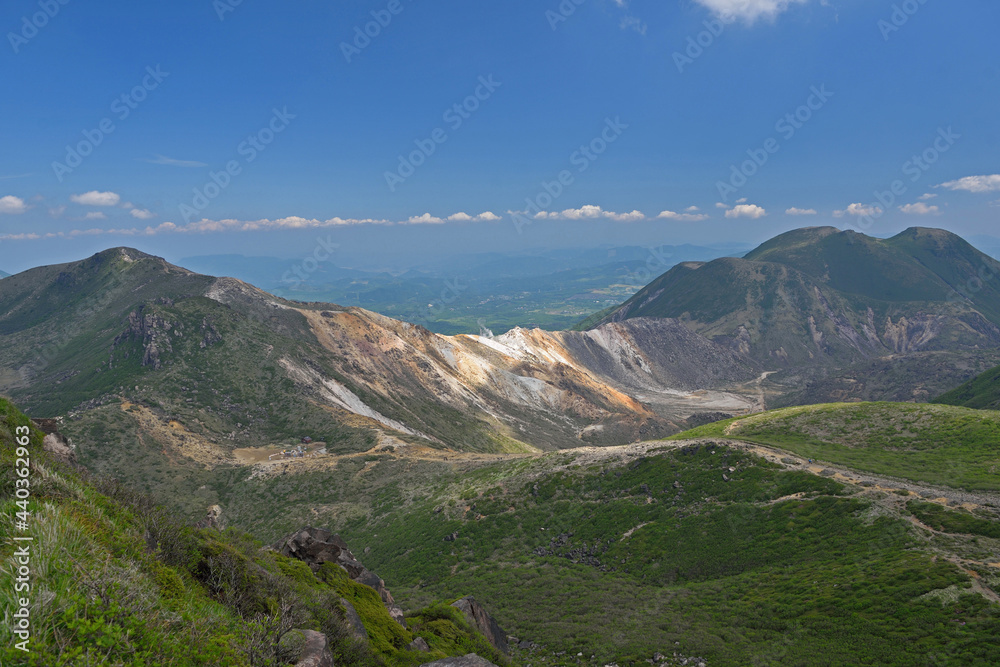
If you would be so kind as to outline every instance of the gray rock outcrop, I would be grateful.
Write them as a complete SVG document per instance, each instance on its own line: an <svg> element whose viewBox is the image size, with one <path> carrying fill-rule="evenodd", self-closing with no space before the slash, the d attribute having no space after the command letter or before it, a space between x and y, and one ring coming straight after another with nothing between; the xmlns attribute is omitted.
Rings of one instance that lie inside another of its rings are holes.
<svg viewBox="0 0 1000 667"><path fill-rule="evenodd" d="M491 645L502 653L509 654L507 635L502 629L497 622L473 596L467 596L453 603L452 606L461 610L467 621L489 641Z"/></svg>
<svg viewBox="0 0 1000 667"><path fill-rule="evenodd" d="M207 509L205 518L199 521L196 525L197 528L212 528L218 530L222 530L224 527L222 520L222 515L223 511L220 505L212 505Z"/></svg>
<svg viewBox="0 0 1000 667"><path fill-rule="evenodd" d="M76 458L74 449L67 439L60 434L56 433L52 433L45 436L43 440L43 450L51 454L58 459L67 462L74 462Z"/></svg>
<svg viewBox="0 0 1000 667"><path fill-rule="evenodd" d="M403 610L397 605L382 579L362 565L348 548L346 543L338 536L325 529L306 527L277 542L273 548L283 555L303 561L315 571L326 562L334 563L345 569L351 579L374 589L379 595L393 619L406 628Z"/></svg>
<svg viewBox="0 0 1000 667"><path fill-rule="evenodd" d="M297 662L295 663L295 667L334 667L334 661L327 637L323 634L312 630L301 631L305 638L305 644Z"/></svg>
<svg viewBox="0 0 1000 667"><path fill-rule="evenodd" d="M354 607L347 599L340 598L345 610L345 621L351 635L355 639L366 642L370 639L367 630L364 625L362 620Z"/></svg>
<svg viewBox="0 0 1000 667"><path fill-rule="evenodd" d="M422 651L427 652L431 650L428 644L425 639L421 637L417 637L414 641L407 645L407 649L411 651Z"/></svg>

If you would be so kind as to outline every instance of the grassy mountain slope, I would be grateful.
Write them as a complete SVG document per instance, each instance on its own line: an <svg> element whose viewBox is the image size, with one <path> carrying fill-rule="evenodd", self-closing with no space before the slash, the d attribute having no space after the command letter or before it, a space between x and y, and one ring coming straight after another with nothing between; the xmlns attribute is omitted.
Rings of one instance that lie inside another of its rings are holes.
<svg viewBox="0 0 1000 667"><path fill-rule="evenodd" d="M725 258L706 263L682 263L654 281L600 321L617 321L637 317L678 318L706 337L729 343L769 367L830 365L842 366L893 353L906 354L923 351L963 351L1000 348L1000 283L990 278L1000 274L1000 264L953 234L940 230L912 228L887 241L833 228L808 228L785 233L765 243L741 259Z"/></svg>
<svg viewBox="0 0 1000 667"><path fill-rule="evenodd" d="M276 363L261 352L271 345L277 354L308 354L309 330L303 317L282 308L263 313L248 309L238 312L204 296L216 279L188 272L133 250L114 249L73 264L39 268L13 276L0 287L0 364L3 388L34 414L53 416L88 407L103 397L122 395L158 408L216 437L235 432L251 442L265 442L298 434L300 422L307 422L331 441L331 446L352 450L366 447L370 437L363 431L344 426L327 412L291 394L291 383Z"/></svg>
<svg viewBox="0 0 1000 667"><path fill-rule="evenodd" d="M962 385L938 397L934 402L939 403L979 409L996 410L1000 409L1000 367L995 367L970 380Z"/></svg>
<svg viewBox="0 0 1000 667"><path fill-rule="evenodd" d="M811 458L885 475L934 484L974 490L1000 492L1000 412L986 412L951 406L901 403L848 403L791 407L702 426L672 437L678 439L705 437L723 437L774 446Z"/></svg>
<svg viewBox="0 0 1000 667"><path fill-rule="evenodd" d="M11 564L16 549L28 544L30 575L20 577L7 566L0 571L0 587L11 592L17 582L29 584L16 597L0 596L0 609L8 620L16 617L23 599L30 614L29 653L16 648L26 637L14 636L10 622L0 629L0 658L4 664L49 667L85 664L212 665L284 665L294 661L294 629L311 629L327 634L337 664L380 665L410 665L476 650L491 657L484 639L453 611L438 605L414 614L408 631L394 622L373 589L349 580L341 568L328 564L316 575L304 564L265 549L244 532L186 528L142 494L109 480L89 481L67 466L52 460L42 450L42 437L31 422L6 400L0 398L0 511L0 559ZM353 639L346 625L342 597L353 601L370 635L368 643ZM20 479L29 479L30 497L21 508L14 493ZM426 638L433 650L429 653L405 649L417 634ZM16 458L30 458L28 477L13 474ZM27 512L27 527L16 526L17 512ZM31 537L31 542L14 542L14 537Z"/></svg>
<svg viewBox="0 0 1000 667"><path fill-rule="evenodd" d="M827 478L778 456L766 457L726 442L700 440L510 456L433 452L422 457L400 450L263 470L218 469L215 485L230 524L269 541L307 523L336 529L352 544L369 546L362 559L382 576L405 609L417 609L474 592L507 631L540 645L514 655L514 663L577 664L577 652L587 664L642 662L656 652L703 657L712 665L779 664L919 664L931 654L938 664L987 665L999 660L1000 609L991 596L1000 586L1000 540L993 536L997 507L979 506L972 512L927 502L910 492L888 493L891 483L868 487ZM94 488L72 480L69 487L40 491L39 526L63 508L90 530L70 553L119 554L137 561L139 574L128 581L129 590L145 590L143 535L154 515L118 485ZM335 593L363 603L365 595L341 590L337 579L317 579L297 565L260 553L253 541L234 532L215 534L193 531L184 543L197 553L233 553L237 561L255 560L321 595ZM198 572L164 561L183 582L185 595L198 595L219 618L212 626L240 647L244 641L239 618L214 593L200 594ZM382 637L393 649L373 642L371 652L392 664L413 664L395 634ZM947 425L920 418L911 425L923 444L947 435ZM951 450L957 464L979 463L976 447ZM181 634L157 641L167 647L190 638L167 624L162 631ZM942 468L941 460L917 457L910 467ZM428 611L410 617L430 626L439 612ZM78 535L72 523L59 527L58 535ZM88 504L97 502L104 514L94 515ZM943 415L971 412L940 407ZM190 627L205 628L195 613ZM903 462L910 452L893 452ZM345 654L344 665L360 659Z"/></svg>
<svg viewBox="0 0 1000 667"><path fill-rule="evenodd" d="M573 665L579 652L589 664L641 662L657 652L702 657L711 665L784 664L921 664L931 654L942 664L985 664L1000 658L993 634L1000 619L1000 607L973 593L967 574L943 557L948 548L957 548L966 559L998 561L1000 542L989 537L929 536L907 522L912 514L902 497L851 486L766 461L739 448L703 442L674 448L633 448L621 454L576 451L490 465L428 490L428 496L345 521L345 533L377 532L380 541L369 556L393 583L398 596L417 606L430 596L447 596L473 582L508 631L543 646L520 659ZM997 568L969 564L986 583L1000 584ZM944 521L957 525L971 515L948 509ZM393 501L388 487L373 505Z"/></svg>
<svg viewBox="0 0 1000 667"><path fill-rule="evenodd" d="M945 281L914 258L910 252L922 248L921 243L911 243L905 250L891 241L887 242L849 230L844 232L830 227L797 230L780 235L747 254L745 260L773 262L794 268L841 292L859 295L882 301L945 301L950 289Z"/></svg>
<svg viewBox="0 0 1000 667"><path fill-rule="evenodd" d="M779 664L922 664L932 656L941 665L987 664L1000 658L993 634L999 628L1000 550L1000 497L995 481L997 416L961 409L919 406L845 405L819 408L817 423L790 421L771 439L743 433L627 446L530 455L421 458L397 451L339 461L329 468L234 477L223 500L233 523L265 536L278 536L308 517L372 548L366 555L405 606L416 607L474 588L508 632L541 645L514 657L524 663L575 664L579 652L585 664L641 663L657 652L701 657L714 665ZM783 452L838 462L851 455L854 469L833 472ZM741 443L774 440L781 452ZM896 433L902 445L884 441Z"/></svg>

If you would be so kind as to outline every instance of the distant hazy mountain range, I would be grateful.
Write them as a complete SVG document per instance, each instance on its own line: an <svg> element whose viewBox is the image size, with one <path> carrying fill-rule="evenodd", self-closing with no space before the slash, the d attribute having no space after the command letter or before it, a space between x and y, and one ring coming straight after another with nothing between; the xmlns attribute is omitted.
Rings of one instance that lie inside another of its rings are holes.
<svg viewBox="0 0 1000 667"><path fill-rule="evenodd" d="M404 269L347 268L337 265L337 257L319 263L310 258L295 260L235 255L200 256L182 259L178 264L207 275L236 277L276 295L300 301L323 301L364 308L390 317L420 324L440 334L477 333L484 327L499 335L517 326L552 330L567 329L587 315L620 304L655 277L681 261L708 260L730 254L742 255L751 248L724 244L719 246L665 245L650 248L638 246L576 249L519 254L491 252L451 256L447 261L412 263Z"/></svg>

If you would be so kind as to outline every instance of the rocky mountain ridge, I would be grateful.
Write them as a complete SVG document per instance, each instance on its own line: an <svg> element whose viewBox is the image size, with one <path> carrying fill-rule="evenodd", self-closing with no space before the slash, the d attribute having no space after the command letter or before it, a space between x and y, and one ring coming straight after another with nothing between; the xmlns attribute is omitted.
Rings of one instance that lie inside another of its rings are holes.
<svg viewBox="0 0 1000 667"><path fill-rule="evenodd" d="M592 444L615 444L675 432L690 414L709 411L741 412L753 406L752 400L724 388L756 377L754 363L671 322L617 322L591 332L552 332L515 330L499 337L441 335L361 309L286 301L231 278L203 277L131 249L119 248L71 264L34 269L4 281L0 295L0 387L41 415L86 414L109 397L153 408L165 422L176 422L218 444L261 446L290 436L291 415L310 424L333 446L357 448L374 433L458 449L525 451Z"/></svg>

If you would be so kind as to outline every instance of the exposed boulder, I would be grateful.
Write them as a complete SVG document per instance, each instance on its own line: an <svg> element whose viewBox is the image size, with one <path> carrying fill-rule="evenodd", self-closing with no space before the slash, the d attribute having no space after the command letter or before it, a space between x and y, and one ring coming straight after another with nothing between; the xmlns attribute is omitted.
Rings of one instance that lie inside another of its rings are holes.
<svg viewBox="0 0 1000 667"><path fill-rule="evenodd" d="M43 450L50 453L57 459L68 462L74 462L76 458L74 449L68 440L60 434L56 433L52 433L45 436L43 442Z"/></svg>
<svg viewBox="0 0 1000 667"><path fill-rule="evenodd" d="M361 564L340 537L325 529L306 527L281 540L272 547L283 555L303 561L315 571L324 563L329 562L339 565L346 571L351 579L376 590L390 614L401 626L406 627L403 610L396 604L391 594L385 586L384 581Z"/></svg>
<svg viewBox="0 0 1000 667"><path fill-rule="evenodd" d="M63 461L72 463L76 461L75 452L75 448L70 441L59 432L59 426L61 418L52 419L36 418L31 421L44 434L43 445L43 450L50 453L56 458Z"/></svg>
<svg viewBox="0 0 1000 667"><path fill-rule="evenodd" d="M496 665L474 653L471 653L464 656L446 658L423 664L419 667L497 667Z"/></svg>
<svg viewBox="0 0 1000 667"><path fill-rule="evenodd" d="M367 642L369 638L368 632L364 625L362 620L354 607L347 599L340 598L345 610L345 621L352 637L358 640Z"/></svg>
<svg viewBox="0 0 1000 667"><path fill-rule="evenodd" d="M414 641L407 645L407 650L414 651L418 651L429 652L430 648L428 644L425 639L421 637L417 637Z"/></svg>
<svg viewBox="0 0 1000 667"><path fill-rule="evenodd" d="M144 313L146 307L144 303L129 314L125 330L114 339L111 349L111 355L108 366L113 367L115 362L115 352L121 346L133 341L139 342L143 350L141 365L145 367L151 367L155 370L159 370L162 366L161 355L173 351L170 339L172 330L175 335L181 335L182 325L171 322L158 315L150 313ZM127 351L124 358L128 358Z"/></svg>
<svg viewBox="0 0 1000 667"><path fill-rule="evenodd" d="M323 634L312 630L301 631L305 638L305 644L297 662L295 663L295 667L334 667L334 661L327 637Z"/></svg>
<svg viewBox="0 0 1000 667"><path fill-rule="evenodd" d="M462 611L467 621L487 639L493 647L505 654L509 654L507 635L492 616L486 611L484 607L471 596L467 596L453 603L452 606Z"/></svg>
<svg viewBox="0 0 1000 667"><path fill-rule="evenodd" d="M224 526L222 519L222 508L218 505L212 505L207 509L206 516L196 524L196 528L212 528L218 530L222 530Z"/></svg>

